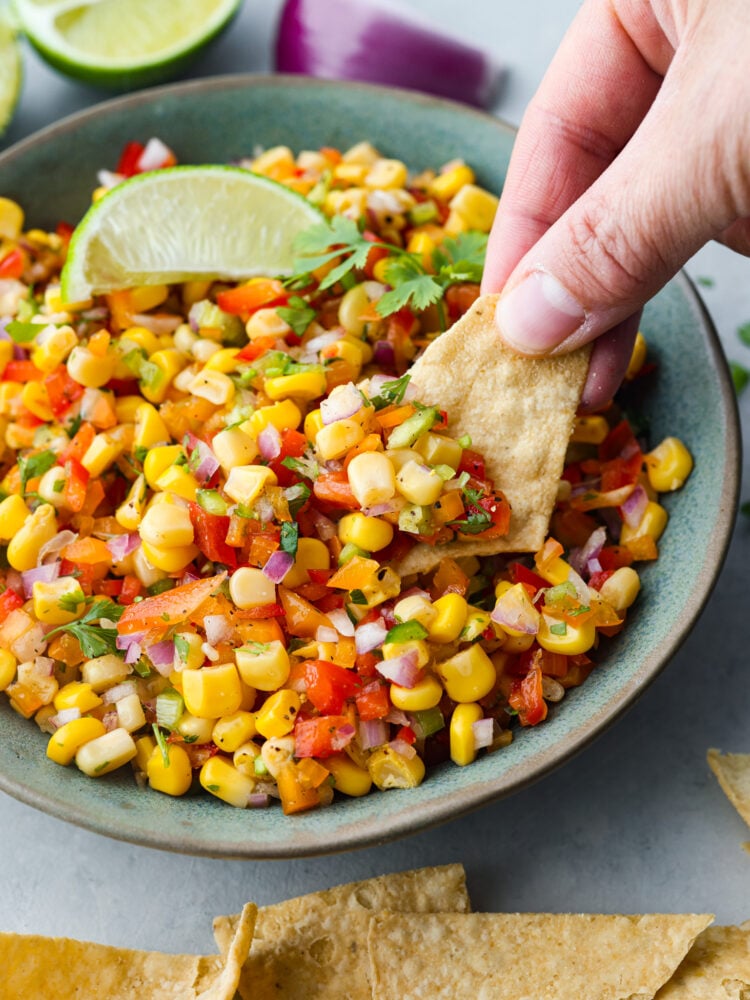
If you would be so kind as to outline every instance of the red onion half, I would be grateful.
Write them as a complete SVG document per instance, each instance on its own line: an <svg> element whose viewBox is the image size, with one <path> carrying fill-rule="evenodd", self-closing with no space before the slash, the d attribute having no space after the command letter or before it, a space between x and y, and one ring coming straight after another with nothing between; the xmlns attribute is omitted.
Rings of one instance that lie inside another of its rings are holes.
<svg viewBox="0 0 750 1000"><path fill-rule="evenodd" d="M504 71L478 49L439 32L411 11L381 0L377 5L366 0L287 0L282 11L276 42L276 71L333 79L355 80L417 90L460 101L482 109L491 107L497 98Z"/></svg>
<svg viewBox="0 0 750 1000"><path fill-rule="evenodd" d="M42 565L30 570L24 571L21 574L25 599L31 599L33 595L33 586L35 582L51 583L58 579L60 571L61 562L57 561L52 563Z"/></svg>
<svg viewBox="0 0 750 1000"><path fill-rule="evenodd" d="M263 568L263 574L275 584L280 584L294 564L294 557L289 553L277 549L269 558Z"/></svg>
<svg viewBox="0 0 750 1000"><path fill-rule="evenodd" d="M418 664L418 653L413 649L399 657L386 659L376 665L376 669L384 678L401 687L408 688L413 688L422 676L422 671Z"/></svg>

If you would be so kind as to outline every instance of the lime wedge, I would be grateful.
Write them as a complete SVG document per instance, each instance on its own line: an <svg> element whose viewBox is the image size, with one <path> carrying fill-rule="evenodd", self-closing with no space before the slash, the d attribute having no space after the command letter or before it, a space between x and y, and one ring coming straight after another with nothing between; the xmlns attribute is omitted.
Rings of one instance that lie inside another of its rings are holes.
<svg viewBox="0 0 750 1000"><path fill-rule="evenodd" d="M17 41L15 30L0 10L0 136L4 132L11 119L19 97L22 75L20 51Z"/></svg>
<svg viewBox="0 0 750 1000"><path fill-rule="evenodd" d="M90 208L73 235L61 280L63 298L69 302L84 301L94 294L145 284L159 284L209 278L241 279L264 275L287 275L293 272L293 243L298 233L324 218L304 197L276 182L233 166L178 166L139 175L116 186Z"/></svg>
<svg viewBox="0 0 750 1000"><path fill-rule="evenodd" d="M123 89L154 84L174 76L213 38L225 27L241 5L242 0L62 0L13 0L20 21L29 39L45 60L61 72L95 85Z"/></svg>

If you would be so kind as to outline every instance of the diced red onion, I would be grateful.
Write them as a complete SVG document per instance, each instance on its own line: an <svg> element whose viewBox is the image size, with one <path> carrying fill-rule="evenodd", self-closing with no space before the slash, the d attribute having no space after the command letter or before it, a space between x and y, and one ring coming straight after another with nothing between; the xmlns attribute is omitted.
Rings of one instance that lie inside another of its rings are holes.
<svg viewBox="0 0 750 1000"><path fill-rule="evenodd" d="M274 519L274 509L272 501L267 497L261 494L255 502L254 506L254 510L261 522L265 524Z"/></svg>
<svg viewBox="0 0 750 1000"><path fill-rule="evenodd" d="M137 641L131 641L126 648L125 663L128 664L132 664L138 661L142 654L142 649L141 644Z"/></svg>
<svg viewBox="0 0 750 1000"><path fill-rule="evenodd" d="M494 720L490 718L483 718L473 723L472 728L476 750L487 747L492 744L494 736Z"/></svg>
<svg viewBox="0 0 750 1000"><path fill-rule="evenodd" d="M382 676L401 687L413 688L422 676L422 671L418 664L418 654L416 650L410 650L401 656L384 660L376 664L376 669Z"/></svg>
<svg viewBox="0 0 750 1000"><path fill-rule="evenodd" d="M589 560L598 556L606 542L606 529L600 526L593 531L582 547L571 549L569 560L570 564L577 572L581 573L586 566Z"/></svg>
<svg viewBox="0 0 750 1000"><path fill-rule="evenodd" d="M438 31L425 19L392 3L371 3L366 0L287 0L282 11L276 42L275 69L280 72L297 73L331 79L357 80L417 90L457 100L481 108L491 107L498 95L504 72L489 57L476 48Z"/></svg>
<svg viewBox="0 0 750 1000"><path fill-rule="evenodd" d="M353 383L349 382L345 385L337 386L328 397L321 402L320 408L323 424L327 425L343 419L351 418L362 409L363 403L362 396Z"/></svg>
<svg viewBox="0 0 750 1000"><path fill-rule="evenodd" d="M646 510L649 501L648 496L642 485L638 484L630 495L620 507L624 521L630 528L637 528L641 521Z"/></svg>
<svg viewBox="0 0 750 1000"><path fill-rule="evenodd" d="M116 186L125 179L123 175L104 169L100 169L97 174L98 185L109 190Z"/></svg>
<svg viewBox="0 0 750 1000"><path fill-rule="evenodd" d="M377 340L373 346L373 360L375 364L386 369L393 370L395 367L395 351L393 346L388 340ZM392 377L388 376L384 381L392 381ZM372 394L377 396L377 393Z"/></svg>
<svg viewBox="0 0 750 1000"><path fill-rule="evenodd" d="M156 314L135 314L132 318L133 324L147 329L157 336L168 335L172 334L183 321L181 316L165 313L158 313Z"/></svg>
<svg viewBox="0 0 750 1000"><path fill-rule="evenodd" d="M136 683L132 680L128 680L112 687L104 693L104 702L111 704L115 704L120 700L133 694L137 693Z"/></svg>
<svg viewBox="0 0 750 1000"><path fill-rule="evenodd" d="M43 653L47 644L44 627L40 624L36 624L28 629L17 639L11 643L10 650L19 662L25 662L33 659Z"/></svg>
<svg viewBox="0 0 750 1000"><path fill-rule="evenodd" d="M211 662L219 661L220 655L217 649L207 642L201 644L201 649L204 654Z"/></svg>
<svg viewBox="0 0 750 1000"><path fill-rule="evenodd" d="M281 449L281 437L279 431L274 425L269 423L259 434L257 440L259 450L262 457L267 460L273 460L279 456Z"/></svg>
<svg viewBox="0 0 750 1000"><path fill-rule="evenodd" d="M248 795L247 800L247 808L264 808L270 806L270 796L266 793L261 793L253 792Z"/></svg>
<svg viewBox="0 0 750 1000"><path fill-rule="evenodd" d="M24 595L26 599L30 599L33 595L33 584L36 582L51 583L58 579L60 572L60 561L45 564L21 573Z"/></svg>
<svg viewBox="0 0 750 1000"><path fill-rule="evenodd" d="M188 433L187 438L188 447L191 452L196 451L197 453L198 463L194 473L200 484L205 485L220 468L220 464L210 446L205 442L192 433Z"/></svg>
<svg viewBox="0 0 750 1000"><path fill-rule="evenodd" d="M600 518L604 521L610 537L615 543L619 542L622 526L621 516L617 510L612 508L601 508L596 511Z"/></svg>
<svg viewBox="0 0 750 1000"><path fill-rule="evenodd" d="M598 558L591 558L586 565L586 570L589 575L602 572L602 566Z"/></svg>
<svg viewBox="0 0 750 1000"><path fill-rule="evenodd" d="M54 536L40 548L38 558L38 564L44 563L48 556L55 556L63 549L78 539L78 534L69 530L64 530L59 532Z"/></svg>
<svg viewBox="0 0 750 1000"><path fill-rule="evenodd" d="M146 648L146 654L156 669L166 677L171 671L173 666L175 655L175 646L173 641L169 640L164 640L157 643L152 644Z"/></svg>
<svg viewBox="0 0 750 1000"><path fill-rule="evenodd" d="M331 628L324 626L318 626L315 637L317 642L328 643L336 643L339 637L335 628Z"/></svg>
<svg viewBox="0 0 750 1000"><path fill-rule="evenodd" d="M354 637L355 633L355 628L348 615L343 609L335 609L327 613L328 618L336 631L341 635L347 637Z"/></svg>
<svg viewBox="0 0 750 1000"><path fill-rule="evenodd" d="M23 586L21 573L14 569L10 568L5 571L5 584L8 589L13 590L19 597L23 591Z"/></svg>
<svg viewBox="0 0 750 1000"><path fill-rule="evenodd" d="M367 653L381 646L385 640L388 631L382 619L357 626L354 634L356 650L358 654L362 654Z"/></svg>
<svg viewBox="0 0 750 1000"><path fill-rule="evenodd" d="M230 640L234 633L234 629L228 618L222 614L205 616L203 620L206 635L206 639L210 644L215 646L222 642Z"/></svg>
<svg viewBox="0 0 750 1000"><path fill-rule="evenodd" d="M341 338L341 330L336 330L326 331L316 336L305 342L302 346L303 350L307 353L316 354L325 347Z"/></svg>
<svg viewBox="0 0 750 1000"><path fill-rule="evenodd" d="M81 712L79 708L72 707L74 708L63 709L49 719L49 721L55 730L60 728L62 726L81 717Z"/></svg>
<svg viewBox="0 0 750 1000"><path fill-rule="evenodd" d="M395 752L406 759L412 759L416 754L415 748L404 740L397 738L389 742L388 746Z"/></svg>
<svg viewBox="0 0 750 1000"><path fill-rule="evenodd" d="M141 542L140 535L136 532L132 532L111 537L105 543L116 562L120 562L138 548Z"/></svg>
<svg viewBox="0 0 750 1000"><path fill-rule="evenodd" d="M97 322L107 320L109 316L109 310L105 307L100 306L85 310L80 313L80 318L88 322Z"/></svg>
<svg viewBox="0 0 750 1000"><path fill-rule="evenodd" d="M416 586L413 586L401 592L399 596L399 602L405 598L417 596L427 601L431 602L431 597L429 593L423 589Z"/></svg>
<svg viewBox="0 0 750 1000"><path fill-rule="evenodd" d="M116 649L123 651L127 651L133 642L141 642L145 636L146 632L138 632L125 635L118 635L115 640Z"/></svg>
<svg viewBox="0 0 750 1000"><path fill-rule="evenodd" d="M32 673L41 677L50 677L54 672L54 660L48 657L38 655L33 658Z"/></svg>
<svg viewBox="0 0 750 1000"><path fill-rule="evenodd" d="M539 614L532 607L528 607L515 597L513 593L509 591L498 599L497 603L491 614L491 620L496 623L519 632L530 635L534 635L538 632L539 624Z"/></svg>
<svg viewBox="0 0 750 1000"><path fill-rule="evenodd" d="M575 570L571 569L568 576L568 582L572 583L576 590L576 595L579 601L584 605L589 603L591 591L588 586L579 574Z"/></svg>
<svg viewBox="0 0 750 1000"><path fill-rule="evenodd" d="M104 714L101 720L107 732L110 732L119 727L120 723L118 715L116 711L110 711L105 713Z"/></svg>
<svg viewBox="0 0 750 1000"><path fill-rule="evenodd" d="M386 722L394 725L402 726L406 726L410 725L410 720L408 715L403 711L392 707L385 719Z"/></svg>
<svg viewBox="0 0 750 1000"><path fill-rule="evenodd" d="M333 521L328 518L313 507L311 507L310 513L318 538L324 541L329 540L337 535L337 528Z"/></svg>
<svg viewBox="0 0 750 1000"><path fill-rule="evenodd" d="M137 172L144 172L154 170L159 168L170 162L174 162L174 155L167 145L159 138L153 137L147 141L144 149L139 158L136 165Z"/></svg>
<svg viewBox="0 0 750 1000"><path fill-rule="evenodd" d="M289 553L277 549L269 558L263 568L263 574L275 584L280 584L294 564L294 557Z"/></svg>
<svg viewBox="0 0 750 1000"><path fill-rule="evenodd" d="M342 750L350 743L356 734L355 726L350 723L344 723L336 729L336 730L331 736L331 745L334 750Z"/></svg>
<svg viewBox="0 0 750 1000"><path fill-rule="evenodd" d="M398 509L398 498L394 498L394 500L377 504L371 507L362 509L362 512L367 516L379 517L385 514L392 513Z"/></svg>
<svg viewBox="0 0 750 1000"><path fill-rule="evenodd" d="M363 750L373 749L381 746L387 742L388 736L388 731L386 723L382 720L378 719L372 720L360 720L358 725L359 729L358 741Z"/></svg>
<svg viewBox="0 0 750 1000"><path fill-rule="evenodd" d="M200 328L200 317L202 314L204 308L200 303L196 303L188 310L188 323L191 329L194 333L198 333Z"/></svg>

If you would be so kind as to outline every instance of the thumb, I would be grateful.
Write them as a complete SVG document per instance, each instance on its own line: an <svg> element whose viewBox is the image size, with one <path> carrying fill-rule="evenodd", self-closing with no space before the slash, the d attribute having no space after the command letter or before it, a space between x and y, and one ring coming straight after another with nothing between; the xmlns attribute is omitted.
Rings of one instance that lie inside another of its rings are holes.
<svg viewBox="0 0 750 1000"><path fill-rule="evenodd" d="M731 165L721 162L720 154L706 156L706 149L720 149L720 140L710 135L699 137L686 149L684 137L675 139L684 125L672 102L672 117L660 113L656 103L626 148L584 194L554 223L519 263L509 278L497 307L496 320L501 336L511 348L530 356L569 351L603 334L639 310L707 240L718 235L741 215L749 192L738 194L736 185L725 183Z"/></svg>

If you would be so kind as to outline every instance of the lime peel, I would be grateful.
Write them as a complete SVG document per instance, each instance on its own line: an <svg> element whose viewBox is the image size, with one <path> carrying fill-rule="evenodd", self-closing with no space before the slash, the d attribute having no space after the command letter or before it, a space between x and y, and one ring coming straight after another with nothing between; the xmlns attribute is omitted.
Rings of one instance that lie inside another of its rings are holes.
<svg viewBox="0 0 750 1000"><path fill-rule="evenodd" d="M12 117L19 97L22 78L22 68L20 50L15 29L0 10L0 136L4 132Z"/></svg>
<svg viewBox="0 0 750 1000"><path fill-rule="evenodd" d="M61 280L63 299L68 302L86 301L92 296L138 285L172 283L201 279L239 280L259 276L293 274L294 257L293 244L299 232L325 219L319 211L298 193L274 181L239 167L218 166L177 166L139 175L116 186L90 208L73 235Z"/></svg>

